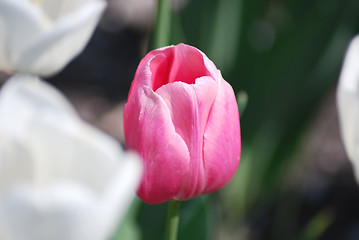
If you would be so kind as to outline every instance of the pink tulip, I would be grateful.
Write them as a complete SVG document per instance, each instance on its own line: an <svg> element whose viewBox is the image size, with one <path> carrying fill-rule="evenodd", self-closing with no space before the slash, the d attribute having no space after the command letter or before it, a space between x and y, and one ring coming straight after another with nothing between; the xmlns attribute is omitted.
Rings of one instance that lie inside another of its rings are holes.
<svg viewBox="0 0 359 240"><path fill-rule="evenodd" d="M194 47L182 44L150 51L142 60L139 65L129 93L128 101L124 108L124 127L126 147L137 151L143 159L144 169L140 187L137 192L138 196L144 201L151 204L156 204L173 200L186 200L201 194L207 194L219 189L229 182L236 170L239 163L241 147L239 115L235 96L232 87L224 80L216 66L200 51Z"/></svg>

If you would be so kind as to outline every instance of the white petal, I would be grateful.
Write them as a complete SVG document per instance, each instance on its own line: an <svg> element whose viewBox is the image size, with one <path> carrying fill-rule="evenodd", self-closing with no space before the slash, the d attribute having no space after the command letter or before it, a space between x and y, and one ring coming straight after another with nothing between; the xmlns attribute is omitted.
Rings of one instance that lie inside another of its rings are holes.
<svg viewBox="0 0 359 240"><path fill-rule="evenodd" d="M83 182L99 191L103 190L109 178L114 176L118 162L122 157L122 152L118 143L98 130L80 120L70 105L59 92L38 79L25 75L15 75L5 85L0 94L0 137L3 147L14 145L2 152L3 157L0 162L2 167L12 166L11 170L16 171L16 161L25 162L31 162L32 182L42 184L58 178L68 178ZM14 174L7 168L0 176L1 185L13 183ZM13 160L12 152L15 152L19 159ZM9 151L17 148L22 151ZM18 152L23 153L21 156Z"/></svg>
<svg viewBox="0 0 359 240"><path fill-rule="evenodd" d="M48 76L56 73L61 70L76 56L82 51L91 36L106 5L105 1L101 0L52 1L48 0L44 0L44 6L33 4L24 0L0 0L0 68L6 71L31 73L43 76Z"/></svg>
<svg viewBox="0 0 359 240"><path fill-rule="evenodd" d="M65 184L54 185L49 188L43 189L37 189L28 185L22 185L14 187L9 191L2 194L0 198L0 235L1 239L14 240L87 240L97 239L102 231L101 226L97 225L98 217L98 210L100 206L97 205L95 195L87 189L72 183L63 183Z"/></svg>
<svg viewBox="0 0 359 240"><path fill-rule="evenodd" d="M21 53L45 31L48 24L48 20L41 10L39 8L35 8L30 2L17 0L1 0L0 3L0 68L4 70L12 70Z"/></svg>
<svg viewBox="0 0 359 240"><path fill-rule="evenodd" d="M77 239L102 240L107 238L115 228L118 219L123 216L134 196L142 171L140 161L136 155L124 153L116 141L81 120L67 101L60 93L49 85L34 77L18 74L9 79L0 91L0 239L17 240L24 239L36 240L47 239Z"/></svg>
<svg viewBox="0 0 359 240"><path fill-rule="evenodd" d="M123 159L126 161L121 162L120 171L114 179L107 189L107 194L103 197L104 207L101 212L102 216L113 216L108 218L108 220L117 219L117 221L121 221L128 209L131 203L135 196L135 191L139 185L142 174L142 163L138 155L133 153L126 153ZM108 221L104 224L106 225L105 231L110 232L114 232L116 225L116 221ZM118 211L114 211L115 208Z"/></svg>
<svg viewBox="0 0 359 240"><path fill-rule="evenodd" d="M337 100L339 116L341 131L347 153L350 159L353 163L356 170L357 179L359 180L359 106L359 35L352 40L347 51L340 76L337 94Z"/></svg>
<svg viewBox="0 0 359 240"><path fill-rule="evenodd" d="M38 116L43 116L44 113L63 116L67 116L69 115L76 116L75 111L64 97L57 90L42 82L38 78L28 75L19 74L14 76L0 89L0 131L4 131L14 135L21 134L26 130L23 128L28 128L29 121L32 119L38 119Z"/></svg>
<svg viewBox="0 0 359 240"><path fill-rule="evenodd" d="M49 31L43 34L41 38L26 49L18 60L17 66L21 71L35 73L41 76L47 76L56 73L61 70L76 56L82 51L92 34L97 24L105 5L104 1L96 0L87 3L76 11L63 16L57 20Z"/></svg>
<svg viewBox="0 0 359 240"><path fill-rule="evenodd" d="M77 10L77 9L91 0L40 0L39 3L44 10L47 15L52 19L55 20L61 16L72 12Z"/></svg>

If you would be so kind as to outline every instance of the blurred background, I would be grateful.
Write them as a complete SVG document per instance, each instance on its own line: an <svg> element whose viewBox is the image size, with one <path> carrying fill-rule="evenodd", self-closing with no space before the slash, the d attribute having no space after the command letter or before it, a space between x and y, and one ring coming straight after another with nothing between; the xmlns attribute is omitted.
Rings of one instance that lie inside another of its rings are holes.
<svg viewBox="0 0 359 240"><path fill-rule="evenodd" d="M179 234L179 239L240 240L288 240L336 239L349 240L359 239L359 188L353 177L353 171L342 145L338 124L335 94L338 77L346 49L351 38L359 32L359 0L172 0L172 7L170 43L175 44L182 42L195 46L204 52L217 66L238 95L239 105L241 113L242 153L240 165L232 181L223 189L210 195L198 197L182 204ZM108 7L100 24L84 52L70 63L65 70L47 80L65 92L84 119L109 133L123 143L122 118L122 108L138 63L151 48L152 32L156 14L156 0L108 0ZM124 222L120 226L113 239L140 240L154 240L163 239L167 204L147 205L136 199Z"/></svg>

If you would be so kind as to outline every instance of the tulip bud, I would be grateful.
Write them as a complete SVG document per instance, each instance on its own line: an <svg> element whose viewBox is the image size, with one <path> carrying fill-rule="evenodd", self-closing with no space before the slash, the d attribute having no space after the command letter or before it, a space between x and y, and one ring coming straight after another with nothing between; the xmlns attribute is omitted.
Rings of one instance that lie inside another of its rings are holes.
<svg viewBox="0 0 359 240"><path fill-rule="evenodd" d="M140 186L137 192L138 196L147 203L154 204L175 200L186 200L201 194L206 194L217 190L229 182L236 170L239 163L241 147L239 115L235 96L232 88L223 78L220 72L204 53L193 47L183 44L167 47L152 51L145 56L138 66L129 94L128 100L124 108L124 130L126 147L135 150L141 155L144 165L144 171Z"/></svg>

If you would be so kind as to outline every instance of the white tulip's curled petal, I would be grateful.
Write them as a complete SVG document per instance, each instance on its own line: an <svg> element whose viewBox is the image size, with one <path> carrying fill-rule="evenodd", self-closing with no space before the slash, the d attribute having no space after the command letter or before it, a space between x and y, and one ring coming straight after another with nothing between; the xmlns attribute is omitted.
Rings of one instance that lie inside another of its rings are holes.
<svg viewBox="0 0 359 240"><path fill-rule="evenodd" d="M45 0L34 3L24 0L0 0L0 69L10 72L24 72L44 76L48 76L56 73L64 68L67 63L68 63L83 50L97 24L106 4L104 0L87 0L65 1Z"/></svg>
<svg viewBox="0 0 359 240"><path fill-rule="evenodd" d="M0 16L0 68L0 73L5 71L5 69L9 69L10 68L8 63L7 61L8 57L6 56L6 52L5 52L7 48L6 45L6 41L7 41L5 36L6 36L5 24L2 18Z"/></svg>
<svg viewBox="0 0 359 240"><path fill-rule="evenodd" d="M1 0L0 3L0 69L7 71L11 71L21 56L21 53L45 31L49 25L49 21L40 9L33 7L31 3L27 1L11 0Z"/></svg>
<svg viewBox="0 0 359 240"><path fill-rule="evenodd" d="M17 142L18 148L23 149L28 158L32 156L33 162L36 158L37 166L38 178L46 179L50 176L65 176L75 178L80 181L92 184L95 189L103 189L103 186L114 173L121 154L118 143L111 138L80 120L70 105L59 92L34 77L23 75L16 75L5 84L1 91L0 98L0 115L5 117L0 117L0 133L12 136L13 141ZM43 169L41 162L47 162L51 161L51 169ZM99 167L103 171L98 171Z"/></svg>
<svg viewBox="0 0 359 240"><path fill-rule="evenodd" d="M359 36L358 34L351 42L347 51L347 52L340 77L340 87L348 91L354 92L358 92L359 74L359 69L358 65L359 59Z"/></svg>
<svg viewBox="0 0 359 240"><path fill-rule="evenodd" d="M30 119L37 119L46 112L46 113L58 116L64 116L71 115L76 116L75 110L70 105L63 95L49 85L43 83L37 78L33 76L21 74L17 74L10 78L7 82L1 89L0 94L0 132L6 132L12 135L20 135L24 133L28 127ZM58 118L59 121L62 118Z"/></svg>
<svg viewBox="0 0 359 240"><path fill-rule="evenodd" d="M66 14L70 12L74 12L75 11L83 5L92 0L60 0L62 1L54 0L40 0L38 3L44 10L47 16L53 20L55 20L61 16Z"/></svg>
<svg viewBox="0 0 359 240"><path fill-rule="evenodd" d="M142 169L140 161L137 156L124 154L116 141L81 120L71 106L60 93L35 77L17 74L8 80L0 91L0 239L13 240L40 240L44 239L59 240L99 240L108 239L115 227L119 218L123 217L134 195L141 176Z"/></svg>
<svg viewBox="0 0 359 240"><path fill-rule="evenodd" d="M106 220L105 216L107 216L107 222L104 222L104 231L109 233L113 233L118 223L122 220L126 213L132 201L136 195L135 191L137 188L140 182L142 174L142 169L143 169L141 160L137 154L129 152L130 153L123 154L124 161L120 164L118 172L115 177L107 187L106 192L102 198L104 209L103 207L101 214L105 217L101 217Z"/></svg>
<svg viewBox="0 0 359 240"><path fill-rule="evenodd" d="M351 42L346 54L341 73L337 93L337 101L341 131L345 147L350 160L352 161L356 170L357 179L359 180L359 157L358 153L359 145L359 127L358 123L359 119L359 71L359 36L356 36Z"/></svg>
<svg viewBox="0 0 359 240"><path fill-rule="evenodd" d="M82 125L80 122L68 120L63 126L59 127L54 116L41 122L37 122L33 121L32 127L26 137L26 144L36 158L37 163L37 178L41 181L45 181L49 179L66 177L91 186L93 189L102 194L104 188L111 178L117 172L118 161L121 157L119 149L119 145L102 133L86 125ZM51 161L51 165L47 164Z"/></svg>
<svg viewBox="0 0 359 240"><path fill-rule="evenodd" d="M76 56L82 51L92 34L105 7L105 2L101 0L90 1L76 11L63 16L56 21L48 32L43 33L42 37L35 42L28 49L24 50L23 54L19 60L18 58L17 68L24 72L29 72L37 74L41 76L48 76L56 73L61 70Z"/></svg>
<svg viewBox="0 0 359 240"><path fill-rule="evenodd" d="M34 168L32 157L30 153L26 147L16 139L10 138L7 135L0 133L0 193L4 189L8 188L9 184L17 183L27 181L32 181L33 177L33 172L28 170Z"/></svg>
<svg viewBox="0 0 359 240"><path fill-rule="evenodd" d="M58 116L47 116L46 118L36 122L32 120L31 128L28 132L27 136L27 144L32 151L33 155L35 155L38 162L46 162L51 157L51 165L50 169L45 169L41 170L41 163L39 171L44 173L53 177L60 176L64 176L91 185L93 189L98 192L102 193L105 185L109 182L117 171L119 159L123 158L118 143L98 130L86 124L75 119L62 120L61 126L58 126ZM47 179L46 175L42 177ZM52 154L56 151L56 155Z"/></svg>
<svg viewBox="0 0 359 240"><path fill-rule="evenodd" d="M97 212L100 206L96 202L96 197L90 190L78 185L74 183L61 183L63 184L53 185L48 188L39 189L28 185L22 185L14 187L0 195L0 235L1 239L12 240L80 240L99 240L101 228L97 223L100 220Z"/></svg>

